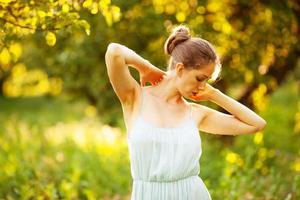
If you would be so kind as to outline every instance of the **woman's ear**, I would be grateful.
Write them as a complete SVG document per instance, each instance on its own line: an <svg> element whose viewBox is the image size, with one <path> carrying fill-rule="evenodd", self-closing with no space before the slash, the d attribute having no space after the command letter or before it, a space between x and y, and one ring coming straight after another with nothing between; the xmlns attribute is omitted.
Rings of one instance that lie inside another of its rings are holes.
<svg viewBox="0 0 300 200"><path fill-rule="evenodd" d="M183 63L179 62L180 63L176 63L175 69L176 71L176 75L180 77L181 77L183 73L185 68Z"/></svg>

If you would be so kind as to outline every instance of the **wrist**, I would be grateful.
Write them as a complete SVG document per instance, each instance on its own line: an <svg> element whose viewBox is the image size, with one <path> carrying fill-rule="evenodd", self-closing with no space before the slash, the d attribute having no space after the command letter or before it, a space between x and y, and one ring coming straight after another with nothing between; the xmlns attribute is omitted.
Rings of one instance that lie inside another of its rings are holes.
<svg viewBox="0 0 300 200"><path fill-rule="evenodd" d="M147 60L145 59L143 59L143 61L139 67L138 65L138 69L140 73L144 73L145 74L150 72L152 67L151 63Z"/></svg>
<svg viewBox="0 0 300 200"><path fill-rule="evenodd" d="M213 88L213 90L211 91L209 100L213 102L216 101L216 100L219 95L221 91L219 89Z"/></svg>

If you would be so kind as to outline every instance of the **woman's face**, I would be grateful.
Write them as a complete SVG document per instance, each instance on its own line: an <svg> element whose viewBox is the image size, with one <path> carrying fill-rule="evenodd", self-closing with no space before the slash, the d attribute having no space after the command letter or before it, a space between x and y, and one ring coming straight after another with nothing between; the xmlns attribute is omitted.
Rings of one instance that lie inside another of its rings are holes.
<svg viewBox="0 0 300 200"><path fill-rule="evenodd" d="M182 63L178 63L175 68L177 75L178 78L177 87L180 92L185 98L189 98L190 99L193 95L193 93L196 93L204 89L207 82L211 77L214 71L215 66L215 62L208 65L201 67L201 69L185 69L183 64Z"/></svg>

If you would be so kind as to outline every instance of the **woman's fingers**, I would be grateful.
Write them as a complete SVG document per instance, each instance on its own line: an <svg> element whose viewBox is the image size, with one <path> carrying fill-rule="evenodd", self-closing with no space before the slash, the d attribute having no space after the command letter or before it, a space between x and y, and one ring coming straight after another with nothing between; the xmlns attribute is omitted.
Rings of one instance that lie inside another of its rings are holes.
<svg viewBox="0 0 300 200"><path fill-rule="evenodd" d="M146 82L142 81L141 84L141 85L143 88L146 84Z"/></svg>

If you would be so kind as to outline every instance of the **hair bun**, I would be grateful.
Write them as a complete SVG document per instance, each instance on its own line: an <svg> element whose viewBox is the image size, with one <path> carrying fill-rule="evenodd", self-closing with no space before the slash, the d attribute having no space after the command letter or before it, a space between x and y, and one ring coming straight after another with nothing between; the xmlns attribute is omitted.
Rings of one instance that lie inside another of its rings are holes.
<svg viewBox="0 0 300 200"><path fill-rule="evenodd" d="M177 45L191 38L190 31L188 27L184 25L179 25L174 28L173 28L172 32L168 38L165 43L164 48L166 54L171 55L172 52Z"/></svg>

